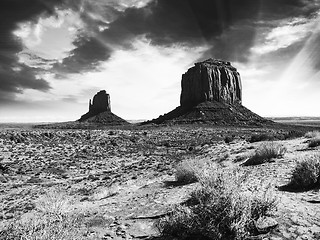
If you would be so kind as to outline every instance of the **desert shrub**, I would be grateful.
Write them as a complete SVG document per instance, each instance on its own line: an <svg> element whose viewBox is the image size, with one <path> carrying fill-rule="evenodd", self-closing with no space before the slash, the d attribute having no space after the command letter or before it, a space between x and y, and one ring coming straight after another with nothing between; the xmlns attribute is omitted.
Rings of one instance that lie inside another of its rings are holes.
<svg viewBox="0 0 320 240"><path fill-rule="evenodd" d="M320 146L320 136L318 137L313 138L309 141L308 146L308 147L313 148L319 146Z"/></svg>
<svg viewBox="0 0 320 240"><path fill-rule="evenodd" d="M224 139L225 143L227 143L227 144L233 141L235 137L236 136L226 136Z"/></svg>
<svg viewBox="0 0 320 240"><path fill-rule="evenodd" d="M33 214L33 215L23 219L15 219L12 223L8 224L6 228L0 231L0 239L13 240L27 239L34 240L52 240L75 239L73 240L81 239L85 239L83 235L80 230L82 220L79 216L75 215L49 215L37 212Z"/></svg>
<svg viewBox="0 0 320 240"><path fill-rule="evenodd" d="M5 172L9 169L7 167L0 162L0 170L1 172ZM1 159L0 158L0 160L1 160Z"/></svg>
<svg viewBox="0 0 320 240"><path fill-rule="evenodd" d="M209 174L203 174L199 180L201 185L200 188L192 192L188 201L183 205L175 205L171 210L169 215L158 222L157 226L162 235L175 237L179 239L212 239L216 240L221 239L244 239L255 232L255 227L254 222L261 217L266 216L276 209L276 201L273 197L269 197L265 192L262 194L246 194L241 190L246 183L245 177L234 171L228 171L224 172L216 169Z"/></svg>
<svg viewBox="0 0 320 240"><path fill-rule="evenodd" d="M320 137L320 132L318 131L311 131L307 132L304 136L307 138L315 138Z"/></svg>
<svg viewBox="0 0 320 240"><path fill-rule="evenodd" d="M230 153L228 152L224 152L226 153L223 153L217 156L215 159L216 162L220 163L229 159L230 157Z"/></svg>
<svg viewBox="0 0 320 240"><path fill-rule="evenodd" d="M189 159L182 161L176 165L175 170L175 176L176 182L180 183L181 184L186 184L190 183L197 182L199 178L202 173L208 166L212 164L208 161L201 160L197 159Z"/></svg>
<svg viewBox="0 0 320 240"><path fill-rule="evenodd" d="M284 134L283 138L286 139L292 139L299 138L305 135L304 132L295 130L291 130ZM280 138L279 140L281 140Z"/></svg>
<svg viewBox="0 0 320 240"><path fill-rule="evenodd" d="M265 163L274 161L274 157L275 158L283 157L286 151L286 149L283 145L272 142L271 142L260 145L257 149L256 149L254 153L244 164L246 166L253 165L257 165Z"/></svg>
<svg viewBox="0 0 320 240"><path fill-rule="evenodd" d="M3 240L7 239L14 240L19 240L24 239L29 240L52 240L75 239L73 240L88 239L83 236L84 231L82 230L84 219L83 215L75 212L71 210L69 201L66 196L55 191L41 198L36 204L36 210L29 213L21 218L17 218L13 220L0 230L0 239Z"/></svg>
<svg viewBox="0 0 320 240"><path fill-rule="evenodd" d="M250 137L249 141L250 143L264 141L271 141L275 139L273 135L263 133L261 134L255 134Z"/></svg>
<svg viewBox="0 0 320 240"><path fill-rule="evenodd" d="M297 189L305 190L310 189L317 187L320 187L320 155L319 153L311 155L309 158L302 160L298 162L292 173L291 179L289 185L291 187Z"/></svg>

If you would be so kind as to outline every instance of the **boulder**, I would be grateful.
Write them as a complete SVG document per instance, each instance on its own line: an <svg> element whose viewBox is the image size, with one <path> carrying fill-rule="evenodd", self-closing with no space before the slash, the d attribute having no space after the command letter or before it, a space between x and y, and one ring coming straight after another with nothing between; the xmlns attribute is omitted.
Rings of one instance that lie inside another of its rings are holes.
<svg viewBox="0 0 320 240"><path fill-rule="evenodd" d="M278 223L274 218L270 217L261 217L256 221L255 222L255 226L259 233L267 233L271 230L277 227L278 225Z"/></svg>

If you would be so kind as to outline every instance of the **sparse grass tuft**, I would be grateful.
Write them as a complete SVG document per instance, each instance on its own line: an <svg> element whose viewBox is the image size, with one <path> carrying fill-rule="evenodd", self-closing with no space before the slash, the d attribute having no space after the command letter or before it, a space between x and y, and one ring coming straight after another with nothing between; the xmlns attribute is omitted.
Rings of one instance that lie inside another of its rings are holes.
<svg viewBox="0 0 320 240"><path fill-rule="evenodd" d="M30 216L23 219L16 219L7 226L4 230L0 231L0 239L21 240L19 239L42 240L59 240L68 239L79 240L86 239L81 232L82 218L76 215L48 215L37 212Z"/></svg>
<svg viewBox="0 0 320 240"><path fill-rule="evenodd" d="M308 190L313 188L320 187L320 154L318 153L310 156L310 158L304 159L297 163L297 164L294 170L293 170L290 183L287 185L294 189L301 190Z"/></svg>
<svg viewBox="0 0 320 240"><path fill-rule="evenodd" d="M318 146L320 146L320 136L312 138L308 144L309 149L310 148L314 148Z"/></svg>
<svg viewBox="0 0 320 240"><path fill-rule="evenodd" d="M189 159L179 162L175 168L176 170L175 174L176 182L182 184L186 184L193 183L198 181L200 176L205 169L214 163L197 159Z"/></svg>
<svg viewBox="0 0 320 240"><path fill-rule="evenodd" d="M29 213L21 218L15 219L9 223L5 227L0 230L0 239L21 240L19 239L42 240L59 240L68 239L79 240L86 239L83 234L83 226L84 218L82 214L72 211L70 207L68 198L64 195L55 191L54 191L41 198L36 204L36 210Z"/></svg>
<svg viewBox="0 0 320 240"><path fill-rule="evenodd" d="M283 136L285 140L288 139L292 139L299 138L304 136L304 132L302 131L291 130L284 134L284 136ZM279 140L281 140L280 138Z"/></svg>
<svg viewBox="0 0 320 240"><path fill-rule="evenodd" d="M289 130L291 131L283 132L264 133L256 134L252 135L250 139L248 140L250 143L264 141L269 141L282 140L298 138L304 136L304 132L303 131L293 130Z"/></svg>
<svg viewBox="0 0 320 240"><path fill-rule="evenodd" d="M274 158L278 158L283 157L287 150L283 145L272 142L271 142L260 145L257 149L256 149L254 154L244 163L244 166L257 165L265 163L274 161Z"/></svg>
<svg viewBox="0 0 320 240"><path fill-rule="evenodd" d="M250 143L258 142L263 141L271 141L275 140L274 136L269 134L261 133L263 134L256 134L252 135L250 139L249 140Z"/></svg>
<svg viewBox="0 0 320 240"><path fill-rule="evenodd" d="M320 136L320 132L318 131L311 131L307 132L304 136L307 138L319 138Z"/></svg>
<svg viewBox="0 0 320 240"><path fill-rule="evenodd" d="M178 239L212 239L216 240L223 239L244 239L255 232L255 221L262 217L266 216L276 209L276 202L275 198L268 196L267 191L262 194L257 193L247 194L243 193L243 186L246 186L246 176L235 170L225 171L215 169L214 171L203 173L199 179L201 187L190 194L190 198L185 205L176 205L171 210L170 215L158 222L157 226L162 235L175 237Z"/></svg>
<svg viewBox="0 0 320 240"><path fill-rule="evenodd" d="M224 139L225 143L227 143L227 144L232 142L235 138L234 134L233 136L226 136Z"/></svg>

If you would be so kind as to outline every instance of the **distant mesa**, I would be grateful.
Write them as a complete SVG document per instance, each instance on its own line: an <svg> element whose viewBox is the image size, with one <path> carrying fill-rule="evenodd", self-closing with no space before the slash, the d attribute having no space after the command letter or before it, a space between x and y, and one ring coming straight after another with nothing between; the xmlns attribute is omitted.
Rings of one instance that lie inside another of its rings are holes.
<svg viewBox="0 0 320 240"><path fill-rule="evenodd" d="M230 62L223 61L210 58L210 59L197 63L184 74L182 76L181 86L180 105L172 111L146 123L154 123L158 124L165 123L183 123L204 122L219 124L254 124L271 123L272 121L267 120L252 112L248 109L242 106L242 88L240 75L235 67L232 66Z"/></svg>
<svg viewBox="0 0 320 240"><path fill-rule="evenodd" d="M110 96L111 95L107 94L105 90L101 90L96 94L94 95L93 100L89 99L89 110L86 114L82 115L80 119L77 121L81 122L85 122L94 123L105 125L122 125L129 124L128 122L121 118L111 112Z"/></svg>

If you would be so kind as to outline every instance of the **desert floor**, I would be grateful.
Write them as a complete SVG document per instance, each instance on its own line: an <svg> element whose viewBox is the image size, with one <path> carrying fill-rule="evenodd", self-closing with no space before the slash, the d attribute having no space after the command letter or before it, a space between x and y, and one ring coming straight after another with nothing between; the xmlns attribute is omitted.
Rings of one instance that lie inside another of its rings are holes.
<svg viewBox="0 0 320 240"><path fill-rule="evenodd" d="M160 235L153 224L166 214L171 205L185 201L192 190L198 187L198 183L183 185L175 184L175 167L178 162L187 159L194 159L218 162L221 168L238 166L248 172L250 187L255 188L269 187L279 203L275 218L279 224L277 228L265 235L263 239L320 239L320 190L296 192L281 191L277 188L289 182L293 168L298 160L320 151L318 148L308 148L306 137L275 141L286 147L287 151L283 158L277 159L273 162L255 166L241 166L262 142L251 143L247 141L253 134L281 132L283 131L264 128L239 128L190 126L158 127L154 126L134 129L78 130L14 129L1 129L0 134L0 233L12 222L22 221L21 219L31 219L37 211L55 209L59 211L69 211L81 214L85 228L82 236L88 239L155 239ZM234 140L227 144L224 140L228 136Z"/></svg>

